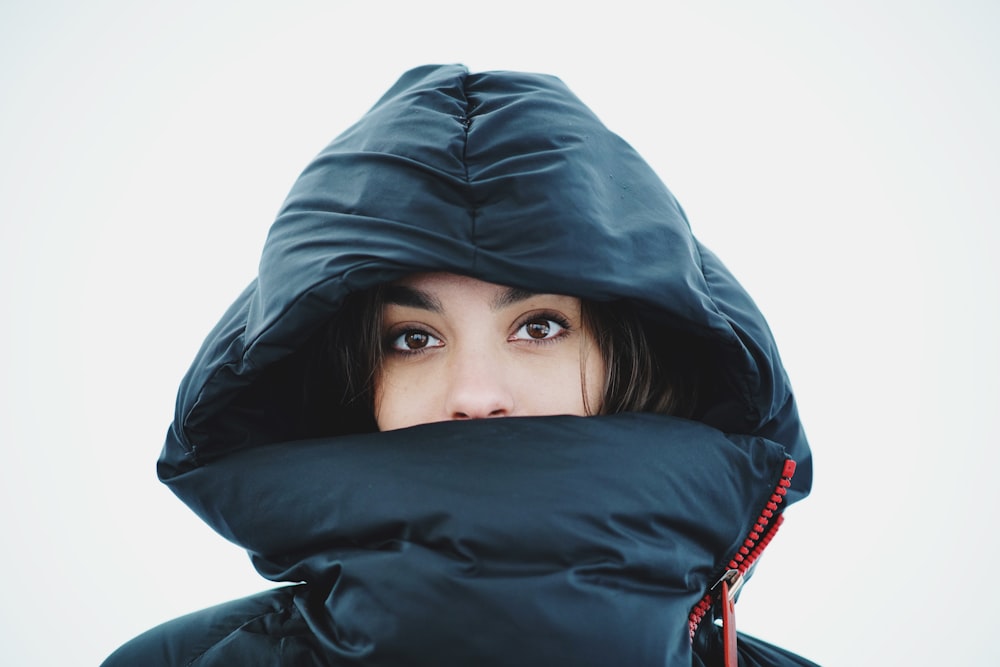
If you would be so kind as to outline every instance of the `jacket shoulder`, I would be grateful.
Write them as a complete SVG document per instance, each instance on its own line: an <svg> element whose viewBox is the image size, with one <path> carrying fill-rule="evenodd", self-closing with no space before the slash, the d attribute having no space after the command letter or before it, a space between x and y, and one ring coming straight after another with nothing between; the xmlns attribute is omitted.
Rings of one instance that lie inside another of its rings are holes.
<svg viewBox="0 0 1000 667"><path fill-rule="evenodd" d="M294 604L294 598L302 586L287 586L221 604L177 618L150 629L121 646L102 663L101 667L207 667L239 665L246 667L280 665L320 666L329 664L322 658L314 636L309 630Z"/></svg>

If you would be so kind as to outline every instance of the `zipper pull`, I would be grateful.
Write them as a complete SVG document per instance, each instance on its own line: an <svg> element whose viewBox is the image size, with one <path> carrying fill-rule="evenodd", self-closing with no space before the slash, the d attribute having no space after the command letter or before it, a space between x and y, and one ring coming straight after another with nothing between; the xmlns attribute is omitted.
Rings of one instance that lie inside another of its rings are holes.
<svg viewBox="0 0 1000 667"><path fill-rule="evenodd" d="M719 590L719 599L722 609L722 625L725 667L738 667L737 642L735 619L735 598L745 581L741 572L737 569L728 569L711 590Z"/></svg>

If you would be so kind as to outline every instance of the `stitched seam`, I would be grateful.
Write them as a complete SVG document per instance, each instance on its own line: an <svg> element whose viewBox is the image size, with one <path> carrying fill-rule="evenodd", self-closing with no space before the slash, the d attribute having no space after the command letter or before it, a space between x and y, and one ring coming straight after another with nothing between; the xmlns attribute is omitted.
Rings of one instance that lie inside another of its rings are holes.
<svg viewBox="0 0 1000 667"><path fill-rule="evenodd" d="M478 246L476 237L477 225L477 216L472 194L471 181L467 157L470 129L472 121L469 115L470 101L466 93L465 98L465 113L460 122L464 130L462 153L461 157L463 170L463 174L466 186L468 210L471 228L470 239L473 251L472 260L472 266L475 270L478 258ZM467 75L463 80L463 93L464 85L468 79Z"/></svg>

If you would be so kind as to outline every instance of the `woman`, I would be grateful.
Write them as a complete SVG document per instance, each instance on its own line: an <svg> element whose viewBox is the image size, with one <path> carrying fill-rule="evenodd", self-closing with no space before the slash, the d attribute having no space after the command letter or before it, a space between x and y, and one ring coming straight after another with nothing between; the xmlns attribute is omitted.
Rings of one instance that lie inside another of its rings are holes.
<svg viewBox="0 0 1000 667"><path fill-rule="evenodd" d="M471 74L457 65L410 70L360 121L326 147L300 176L271 229L257 276L209 335L180 389L176 416L158 464L159 477L220 534L246 548L261 575L290 585L179 618L130 641L105 662L118 665L709 665L812 664L758 640L733 634L731 599L779 524L783 507L809 493L811 459L789 384L765 321L735 279L692 235L682 210L648 165L552 77L506 72Z"/></svg>

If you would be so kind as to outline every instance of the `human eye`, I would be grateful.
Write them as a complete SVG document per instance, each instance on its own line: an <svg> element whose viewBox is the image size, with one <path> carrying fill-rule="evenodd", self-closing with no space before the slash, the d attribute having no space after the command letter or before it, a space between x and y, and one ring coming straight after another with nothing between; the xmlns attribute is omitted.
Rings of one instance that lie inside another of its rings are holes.
<svg viewBox="0 0 1000 667"><path fill-rule="evenodd" d="M418 329L409 329L402 331L398 331L389 335L387 341L390 350L404 354L418 353L429 348L433 348L442 346L443 342L435 336L425 331Z"/></svg>
<svg viewBox="0 0 1000 667"><path fill-rule="evenodd" d="M532 315L522 323L511 337L511 340L523 340L533 342L544 342L559 338L569 333L569 323L563 318L554 314Z"/></svg>

